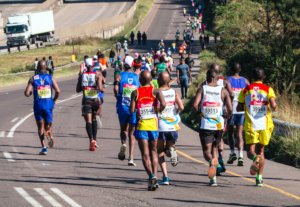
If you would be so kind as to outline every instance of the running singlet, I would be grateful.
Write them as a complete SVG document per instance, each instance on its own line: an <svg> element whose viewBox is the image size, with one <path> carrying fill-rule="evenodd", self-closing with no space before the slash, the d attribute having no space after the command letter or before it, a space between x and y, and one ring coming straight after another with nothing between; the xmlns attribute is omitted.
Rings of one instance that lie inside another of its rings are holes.
<svg viewBox="0 0 300 207"><path fill-rule="evenodd" d="M153 77L152 82L154 86L154 88L159 88L158 82L157 81L157 77L155 80Z"/></svg>
<svg viewBox="0 0 300 207"><path fill-rule="evenodd" d="M159 57L156 53L156 55L154 55L154 61L155 65L157 63L159 63Z"/></svg>
<svg viewBox="0 0 300 207"><path fill-rule="evenodd" d="M163 63L159 63L157 67L158 69L158 74L162 72L166 71L166 65Z"/></svg>
<svg viewBox="0 0 300 207"><path fill-rule="evenodd" d="M103 98L104 97L104 93L103 93L98 90L98 96L99 98ZM93 72L96 73L97 73L97 70L95 68Z"/></svg>
<svg viewBox="0 0 300 207"><path fill-rule="evenodd" d="M224 78L220 77L219 76L219 80L217 82L218 86L220 86L224 87ZM206 83L207 85L207 81L206 79Z"/></svg>
<svg viewBox="0 0 300 207"><path fill-rule="evenodd" d="M146 66L146 62L142 62L141 69L140 70L141 72L145 70L148 70L149 71L147 67Z"/></svg>
<svg viewBox="0 0 300 207"><path fill-rule="evenodd" d="M234 94L233 105L233 114L244 114L244 112L237 112L236 107L237 109L238 101L238 97L241 90L247 86L245 80L245 78L243 77L239 78L241 79L236 79L229 76L228 78L230 83L231 83L231 87Z"/></svg>
<svg viewBox="0 0 300 207"><path fill-rule="evenodd" d="M137 115L138 119L137 124L137 130L150 131L157 131L159 130L158 123L157 111L156 110L157 103L156 99L153 94L153 89L155 89L151 86L146 86L138 89L136 104L137 108Z"/></svg>
<svg viewBox="0 0 300 207"><path fill-rule="evenodd" d="M179 34L176 34L175 37L177 41L179 38Z"/></svg>
<svg viewBox="0 0 300 207"><path fill-rule="evenodd" d="M118 114L128 114L130 115L129 109L131 98L131 93L135 90L139 88L139 78L137 74L133 73L125 72L123 72L119 75L121 75L121 79L119 89L118 95L117 99L116 110Z"/></svg>
<svg viewBox="0 0 300 207"><path fill-rule="evenodd" d="M167 53L169 56L170 56L172 52L170 51L172 50L168 50Z"/></svg>
<svg viewBox="0 0 300 207"><path fill-rule="evenodd" d="M106 59L105 58L101 58L100 60L100 64L101 64L103 70L104 70L108 69L106 67Z"/></svg>
<svg viewBox="0 0 300 207"><path fill-rule="evenodd" d="M243 89L242 90L239 95L238 100L240 103L244 103L245 115L245 131L254 131L267 130L274 127L270 111L269 100L271 97L276 98L274 90L266 85L262 84L262 82L254 82L248 86Z"/></svg>
<svg viewBox="0 0 300 207"><path fill-rule="evenodd" d="M172 43L172 47L174 51L176 47L176 43Z"/></svg>
<svg viewBox="0 0 300 207"><path fill-rule="evenodd" d="M200 129L211 130L222 130L224 126L224 119L222 116L223 107L222 94L222 88L224 87L218 86L214 87L206 85L204 85L203 87L202 85L203 91L203 97L201 103L201 124Z"/></svg>
<svg viewBox="0 0 300 207"><path fill-rule="evenodd" d="M100 63L98 62L94 62L94 69L96 70L100 70Z"/></svg>
<svg viewBox="0 0 300 207"><path fill-rule="evenodd" d="M183 54L184 53L184 49L181 45L179 48L179 54Z"/></svg>
<svg viewBox="0 0 300 207"><path fill-rule="evenodd" d="M159 113L159 131L161 132L172 131L176 131L180 129L179 125L178 124L180 121L180 117L176 112L176 107L175 103L176 93L173 89L169 89L164 91L162 89L161 91L164 97L166 104L166 106L162 113ZM157 110L159 109L160 105L159 101L158 104Z"/></svg>
<svg viewBox="0 0 300 207"><path fill-rule="evenodd" d="M52 76L47 74L41 74L33 76L34 99L34 103L33 108L36 110L45 110L54 109L54 103L52 97Z"/></svg>
<svg viewBox="0 0 300 207"><path fill-rule="evenodd" d="M94 99L98 98L98 91L96 81L96 73L94 72L86 72L82 74L82 82L83 94L83 98L90 99Z"/></svg>
<svg viewBox="0 0 300 207"><path fill-rule="evenodd" d="M148 60L148 64L151 66L152 65L152 61L151 56L148 56L147 58Z"/></svg>

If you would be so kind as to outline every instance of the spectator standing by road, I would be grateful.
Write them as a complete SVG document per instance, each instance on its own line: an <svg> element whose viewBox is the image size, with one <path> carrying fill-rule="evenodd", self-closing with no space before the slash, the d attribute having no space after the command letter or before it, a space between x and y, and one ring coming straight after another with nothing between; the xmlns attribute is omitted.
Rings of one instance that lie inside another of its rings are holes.
<svg viewBox="0 0 300 207"><path fill-rule="evenodd" d="M199 37L200 46L202 46L202 44L203 38L201 34Z"/></svg>
<svg viewBox="0 0 300 207"><path fill-rule="evenodd" d="M181 97L182 99L187 98L188 82L188 75L190 78L192 82L192 77L188 66L189 65L185 64L185 61L183 57L180 59L180 63L177 67L177 83L180 84L181 88Z"/></svg>
<svg viewBox="0 0 300 207"><path fill-rule="evenodd" d="M132 46L134 42L134 38L135 36L132 30L132 33L130 35L131 40L131 44Z"/></svg>
<svg viewBox="0 0 300 207"><path fill-rule="evenodd" d="M116 50L118 55L120 55L122 45L121 47L121 44L119 40L116 44Z"/></svg>
<svg viewBox="0 0 300 207"><path fill-rule="evenodd" d="M47 70L48 70L50 75L53 76L54 70L54 65L52 60L52 56L49 56L49 60L47 62Z"/></svg>
<svg viewBox="0 0 300 207"><path fill-rule="evenodd" d="M99 60L102 54L99 48L98 51L96 54L98 57Z"/></svg>
<svg viewBox="0 0 300 207"><path fill-rule="evenodd" d="M142 36L140 32L141 31L138 31L137 36L138 41L138 45L141 45L141 40Z"/></svg>
<svg viewBox="0 0 300 207"><path fill-rule="evenodd" d="M198 8L200 13L202 13L202 6L199 4Z"/></svg>
<svg viewBox="0 0 300 207"><path fill-rule="evenodd" d="M123 44L124 51L125 55L127 55L128 45L126 39Z"/></svg>
<svg viewBox="0 0 300 207"><path fill-rule="evenodd" d="M209 45L209 35L207 33L207 40L206 38L207 42L207 45Z"/></svg>
<svg viewBox="0 0 300 207"><path fill-rule="evenodd" d="M145 31L142 36L143 44L144 45L146 45L147 35L146 36Z"/></svg>
<svg viewBox="0 0 300 207"><path fill-rule="evenodd" d="M207 44L207 36L204 36L204 43Z"/></svg>
<svg viewBox="0 0 300 207"><path fill-rule="evenodd" d="M37 70L38 62L38 58L36 58L34 63L34 67L35 75L37 74Z"/></svg>
<svg viewBox="0 0 300 207"><path fill-rule="evenodd" d="M222 41L222 33L220 33L220 38Z"/></svg>
<svg viewBox="0 0 300 207"><path fill-rule="evenodd" d="M215 39L215 43L217 43L217 34L215 34L214 39Z"/></svg>
<svg viewBox="0 0 300 207"><path fill-rule="evenodd" d="M111 68L114 63L115 57L115 53L113 49L111 49L109 57L110 59Z"/></svg>
<svg viewBox="0 0 300 207"><path fill-rule="evenodd" d="M202 51L204 51L206 47L205 45L205 41L203 40L202 39L201 45Z"/></svg>
<svg viewBox="0 0 300 207"><path fill-rule="evenodd" d="M203 34L205 34L205 30L206 28L204 23L202 23L202 28Z"/></svg>

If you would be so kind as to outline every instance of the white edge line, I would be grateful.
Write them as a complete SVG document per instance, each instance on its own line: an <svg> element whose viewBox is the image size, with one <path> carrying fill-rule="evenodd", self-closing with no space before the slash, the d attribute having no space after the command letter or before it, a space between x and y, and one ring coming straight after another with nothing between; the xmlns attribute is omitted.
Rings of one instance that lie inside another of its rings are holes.
<svg viewBox="0 0 300 207"><path fill-rule="evenodd" d="M28 202L34 207L44 207L39 203L26 192L23 188L19 187L14 187L15 190Z"/></svg>
<svg viewBox="0 0 300 207"><path fill-rule="evenodd" d="M81 205L77 204L77 203L62 192L58 189L56 188L51 188L51 190L64 200L73 207L81 207Z"/></svg>
<svg viewBox="0 0 300 207"><path fill-rule="evenodd" d="M5 137L5 131L1 131L0 133L0 137Z"/></svg>
<svg viewBox="0 0 300 207"><path fill-rule="evenodd" d="M51 196L41 188L34 188L35 191L39 193L39 194L45 198L45 200L47 200L52 206L57 207L64 207L59 203Z"/></svg>
<svg viewBox="0 0 300 207"><path fill-rule="evenodd" d="M17 117L10 122L14 122L18 120L20 118L18 117Z"/></svg>
<svg viewBox="0 0 300 207"><path fill-rule="evenodd" d="M8 152L3 152L4 155L8 162L9 161L15 161L12 157L10 153Z"/></svg>

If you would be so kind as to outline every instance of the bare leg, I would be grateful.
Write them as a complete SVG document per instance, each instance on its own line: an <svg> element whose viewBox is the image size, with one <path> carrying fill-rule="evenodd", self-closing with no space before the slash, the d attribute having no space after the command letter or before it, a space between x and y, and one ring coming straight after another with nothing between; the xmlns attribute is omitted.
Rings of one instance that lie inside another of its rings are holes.
<svg viewBox="0 0 300 207"><path fill-rule="evenodd" d="M219 142L218 147L218 149L219 159L223 159L224 146L224 142L222 137L220 144Z"/></svg>
<svg viewBox="0 0 300 207"><path fill-rule="evenodd" d="M241 151L243 150L244 146L244 142L242 134L243 129L243 125L238 125L240 126L236 126L237 130L237 134L238 146L238 150Z"/></svg>
<svg viewBox="0 0 300 207"><path fill-rule="evenodd" d="M151 153L151 160L153 172L157 178L158 167L158 163L157 150L157 145L158 139L153 140L155 141L149 141L149 149Z"/></svg>
<svg viewBox="0 0 300 207"><path fill-rule="evenodd" d="M128 123L122 124L120 122L120 132L121 130L120 134L121 142L122 144L126 144L126 141L128 133Z"/></svg>
<svg viewBox="0 0 300 207"><path fill-rule="evenodd" d="M234 150L235 145L234 134L234 126L232 125L227 125L228 142L229 144L230 150Z"/></svg>
<svg viewBox="0 0 300 207"><path fill-rule="evenodd" d="M167 174L166 161L165 163L164 154L165 154L164 151L164 143L163 139L158 139L157 148L157 150L159 158L159 163L164 177L168 177Z"/></svg>
<svg viewBox="0 0 300 207"><path fill-rule="evenodd" d="M138 144L141 152L143 164L146 171L149 177L150 177L152 173L153 174L152 166L149 154L148 140L144 139L138 139Z"/></svg>
<svg viewBox="0 0 300 207"><path fill-rule="evenodd" d="M45 145L44 134L44 120L39 120L41 121L36 121L38 129L38 133L41 143L41 144L43 148L47 145Z"/></svg>
<svg viewBox="0 0 300 207"><path fill-rule="evenodd" d="M129 158L133 158L133 154L136 140L135 139L134 135L133 134L135 129L135 125L133 124L129 124L128 130L129 144L130 149L129 154Z"/></svg>

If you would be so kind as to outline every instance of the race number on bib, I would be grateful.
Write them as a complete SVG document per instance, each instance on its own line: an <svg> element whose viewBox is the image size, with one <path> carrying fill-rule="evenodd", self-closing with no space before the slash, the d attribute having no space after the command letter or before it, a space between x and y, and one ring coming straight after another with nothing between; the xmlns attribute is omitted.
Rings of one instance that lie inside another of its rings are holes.
<svg viewBox="0 0 300 207"><path fill-rule="evenodd" d="M167 117L171 118L175 117L174 111L175 109L175 102L173 101L168 101L170 102L166 102L166 106L164 110L162 112L161 116L163 117ZM160 104L158 101L158 106L157 108L161 107L160 106Z"/></svg>
<svg viewBox="0 0 300 207"><path fill-rule="evenodd" d="M97 98L98 96L98 94L97 87L84 87L84 94L86 98Z"/></svg>
<svg viewBox="0 0 300 207"><path fill-rule="evenodd" d="M251 101L250 104L250 112L251 116L256 117L262 117L267 115L268 109L268 101Z"/></svg>
<svg viewBox="0 0 300 207"><path fill-rule="evenodd" d="M218 118L220 115L221 111L221 107L219 102L204 102L203 105L203 110L202 114L203 113L205 118Z"/></svg>
<svg viewBox="0 0 300 207"><path fill-rule="evenodd" d="M123 86L122 97L122 105L125 105L129 107L130 105L131 97L131 93L138 88L137 87L137 86L129 84L125 84L125 82Z"/></svg>
<svg viewBox="0 0 300 207"><path fill-rule="evenodd" d="M238 97L240 93L240 91L243 89L237 88L232 88L234 95L234 99L232 100L237 101L238 101Z"/></svg>
<svg viewBox="0 0 300 207"><path fill-rule="evenodd" d="M156 117L155 111L154 108L154 102L150 102L152 103L143 104L139 103L138 110L139 108L138 114L139 112L140 119L151 119Z"/></svg>
<svg viewBox="0 0 300 207"><path fill-rule="evenodd" d="M51 89L50 85L46 85L48 86L39 86L37 87L38 93L38 98L40 99L44 99L51 98Z"/></svg>
<svg viewBox="0 0 300 207"><path fill-rule="evenodd" d="M115 71L120 71L120 67L118 63L116 63L115 67Z"/></svg>

